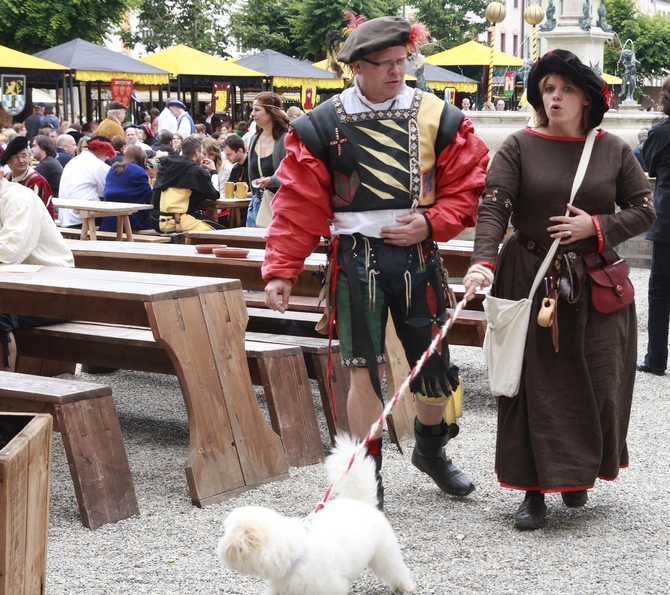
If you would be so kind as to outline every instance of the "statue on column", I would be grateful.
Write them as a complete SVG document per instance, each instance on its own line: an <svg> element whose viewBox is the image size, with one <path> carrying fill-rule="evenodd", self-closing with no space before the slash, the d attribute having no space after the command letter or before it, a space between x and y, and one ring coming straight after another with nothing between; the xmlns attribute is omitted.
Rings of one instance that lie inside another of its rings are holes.
<svg viewBox="0 0 670 595"><path fill-rule="evenodd" d="M583 16L579 18L579 26L582 30L587 31L591 31L591 9L590 0L586 0L582 7L583 11Z"/></svg>
<svg viewBox="0 0 670 595"><path fill-rule="evenodd" d="M623 59L624 71L622 78L622 88L619 97L626 95L625 102L633 102L634 100L633 96L636 86L636 67L641 64L636 60L633 49L626 48L622 50L621 59Z"/></svg>
<svg viewBox="0 0 670 595"><path fill-rule="evenodd" d="M614 27L606 22L606 8L603 0L601 0L600 4L597 10L598 18L596 25L600 27L604 32L612 32Z"/></svg>
<svg viewBox="0 0 670 595"><path fill-rule="evenodd" d="M553 30L556 26L556 20L554 17L556 9L553 3L553 0L549 0L548 5L546 11L546 20L544 24L540 25L539 30L545 32Z"/></svg>

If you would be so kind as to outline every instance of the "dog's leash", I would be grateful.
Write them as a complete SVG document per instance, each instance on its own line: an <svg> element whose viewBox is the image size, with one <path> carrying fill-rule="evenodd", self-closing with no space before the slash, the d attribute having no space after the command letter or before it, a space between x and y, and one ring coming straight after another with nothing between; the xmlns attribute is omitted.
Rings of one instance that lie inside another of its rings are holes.
<svg viewBox="0 0 670 595"><path fill-rule="evenodd" d="M448 321L440 328L440 332L435 336L428 348L423 354L382 412L378 419L374 422L363 440L358 446L346 466L339 475L328 487L323 497L310 514L304 519L309 524L316 513L323 509L335 488L344 476L348 473L356 459L367 447L372 438L383 424L385 418L390 414L402 395L408 388L429 357L436 351L438 346L451 328L462 310L467 304L468 298L464 297L456 306Z"/></svg>

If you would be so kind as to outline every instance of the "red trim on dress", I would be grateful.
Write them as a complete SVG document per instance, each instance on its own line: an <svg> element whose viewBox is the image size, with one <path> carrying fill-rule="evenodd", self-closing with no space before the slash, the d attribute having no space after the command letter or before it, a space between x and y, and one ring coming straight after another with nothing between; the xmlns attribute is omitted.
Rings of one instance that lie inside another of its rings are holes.
<svg viewBox="0 0 670 595"><path fill-rule="evenodd" d="M548 135L540 132L533 128L529 126L525 126L524 130L536 136L550 140L562 141L569 142L584 142L586 139L586 137L564 137ZM606 133L603 129L599 129L596 139L597 140Z"/></svg>
<svg viewBox="0 0 670 595"><path fill-rule="evenodd" d="M576 486L541 489L540 486L515 486L498 480L501 487L511 489L526 491L539 491L544 494L553 493L573 492L592 489L595 484L574 487ZM618 477L608 477L598 474L596 478L606 481L614 481ZM624 469L628 467L628 464L624 465L620 465L620 469ZM498 470L494 468L494 472L498 475Z"/></svg>
<svg viewBox="0 0 670 595"><path fill-rule="evenodd" d="M604 241L602 231L597 215L592 215L591 217L594 224L596 228L597 234L597 243L596 252L599 253L604 249Z"/></svg>
<svg viewBox="0 0 670 595"><path fill-rule="evenodd" d="M495 272L497 269L497 265L494 264L487 261L478 261L472 264L485 266L494 270Z"/></svg>

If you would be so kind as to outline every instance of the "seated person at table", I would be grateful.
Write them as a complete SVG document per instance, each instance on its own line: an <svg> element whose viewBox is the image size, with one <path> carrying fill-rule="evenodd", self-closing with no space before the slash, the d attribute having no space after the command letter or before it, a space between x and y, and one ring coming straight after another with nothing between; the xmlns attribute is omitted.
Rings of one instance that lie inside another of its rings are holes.
<svg viewBox="0 0 670 595"><path fill-rule="evenodd" d="M194 136L190 136L183 140L181 155L167 155L161 159L153 193L153 203L154 209L151 215L151 221L154 229L160 233L167 233L189 231L205 231L224 228L216 222L209 220L199 211L200 203L206 200L215 200L219 198L219 191L213 186L208 173L200 166L203 154L201 138Z"/></svg>
<svg viewBox="0 0 670 595"><path fill-rule="evenodd" d="M53 192L53 197L59 197L59 192L60 180L62 175L63 167L56 157L57 154L55 142L47 136L41 135L34 137L31 143L32 155L37 162L34 170L46 179Z"/></svg>
<svg viewBox="0 0 670 595"><path fill-rule="evenodd" d="M39 197L31 190L19 184L10 182L4 179L4 173L0 167L0 264L31 264L49 266L74 267L74 260L71 252ZM39 317L20 316L0 313L0 342L2 349L0 356L0 370L15 371L16 347L12 331L22 328L29 328L61 321Z"/></svg>
<svg viewBox="0 0 670 595"><path fill-rule="evenodd" d="M174 136L172 132L165 130L158 135L155 143L152 146L152 150L155 154L160 152L164 152L170 155L174 155L175 151L172 145Z"/></svg>
<svg viewBox="0 0 670 595"><path fill-rule="evenodd" d="M106 177L110 167L104 160L113 158L117 155L111 142L104 137L94 137L87 140L86 148L65 166L61 179L60 198L71 200L99 201L104 194L106 182ZM82 228L82 218L71 209L60 208L59 213L59 219L62 227Z"/></svg>
<svg viewBox="0 0 670 595"><path fill-rule="evenodd" d="M146 153L140 148L136 146L130 146L126 150L123 160L113 165L108 172L104 192L104 201L143 204L151 204L152 190L148 180L148 175L145 168L147 162ZM132 231L140 230L153 229L149 220L151 210L145 210L129 215ZM103 231L115 232L117 228L117 217L103 217L99 229Z"/></svg>
<svg viewBox="0 0 670 595"><path fill-rule="evenodd" d="M55 213L52 202L53 191L51 187L45 178L30 166L30 155L27 138L23 136L16 136L7 145L4 152L0 158L0 165L7 165L11 171L7 176L7 180L20 184L32 190L39 196L46 207L52 219L55 219Z"/></svg>

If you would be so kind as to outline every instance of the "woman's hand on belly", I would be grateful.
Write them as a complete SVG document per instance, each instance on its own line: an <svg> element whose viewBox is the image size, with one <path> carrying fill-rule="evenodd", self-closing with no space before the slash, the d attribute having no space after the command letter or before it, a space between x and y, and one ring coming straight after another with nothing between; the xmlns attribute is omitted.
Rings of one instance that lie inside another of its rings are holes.
<svg viewBox="0 0 670 595"><path fill-rule="evenodd" d="M560 245L567 245L580 240L597 235L597 230L590 214L572 205L568 205L568 208L573 215L568 217L564 216L560 216L550 217L550 221L556 224L546 228L552 239L561 238Z"/></svg>

